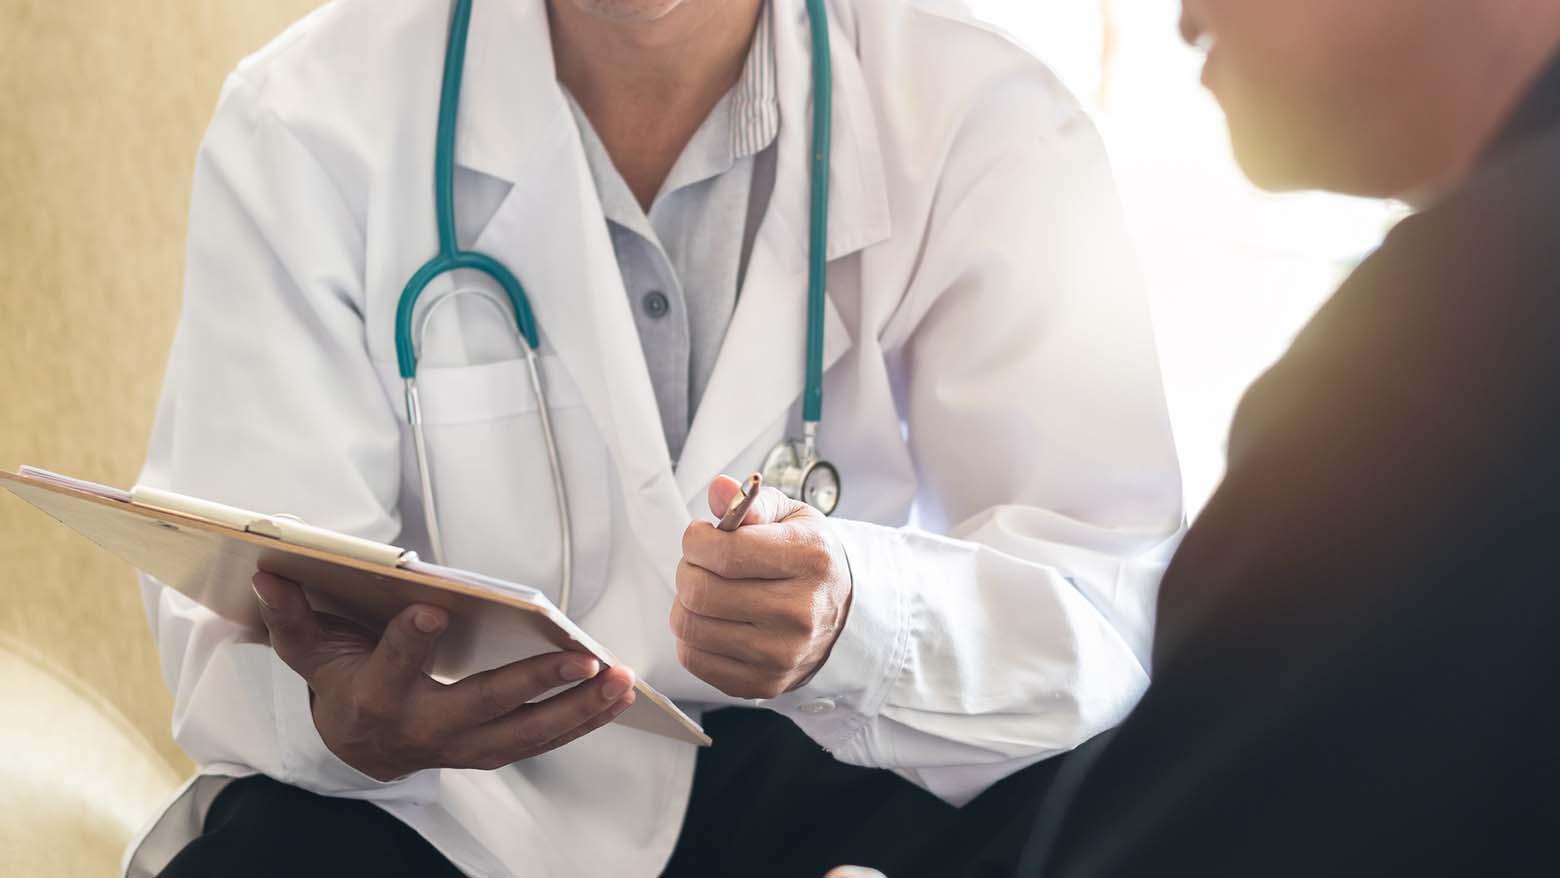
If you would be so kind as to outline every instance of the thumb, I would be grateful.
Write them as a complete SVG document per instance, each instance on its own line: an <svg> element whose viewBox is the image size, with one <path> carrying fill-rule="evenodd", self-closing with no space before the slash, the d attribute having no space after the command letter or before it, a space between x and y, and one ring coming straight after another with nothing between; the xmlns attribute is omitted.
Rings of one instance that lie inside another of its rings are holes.
<svg viewBox="0 0 1560 878"><path fill-rule="evenodd" d="M782 521L802 510L807 509L806 505L788 497L776 488L764 487L742 521L743 526L766 524ZM712 514L718 518L724 515L734 499L741 495L741 483L728 476L722 475L712 481L708 491L708 499Z"/></svg>
<svg viewBox="0 0 1560 878"><path fill-rule="evenodd" d="M315 652L319 637L319 627L312 608L298 584L269 573L259 572L252 578L252 586L260 605L260 613L269 633L272 646L280 658L307 679L312 672Z"/></svg>
<svg viewBox="0 0 1560 878"><path fill-rule="evenodd" d="M735 479L726 475L719 475L710 484L707 495L711 514L718 518L723 517L734 499L741 494L741 484Z"/></svg>

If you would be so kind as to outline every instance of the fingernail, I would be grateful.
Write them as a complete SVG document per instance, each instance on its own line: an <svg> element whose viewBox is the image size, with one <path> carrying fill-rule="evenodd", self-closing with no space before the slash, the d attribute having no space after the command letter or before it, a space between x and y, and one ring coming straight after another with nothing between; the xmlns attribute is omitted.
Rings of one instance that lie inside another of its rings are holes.
<svg viewBox="0 0 1560 878"><path fill-rule="evenodd" d="M260 590L259 585L252 580L251 585L257 599L265 608L274 610L276 608L274 604L266 599Z"/></svg>
<svg viewBox="0 0 1560 878"><path fill-rule="evenodd" d="M442 626L442 622L437 614L427 610L420 610L413 615L413 624L421 633L430 634L438 632Z"/></svg>
<svg viewBox="0 0 1560 878"><path fill-rule="evenodd" d="M631 683L621 677L614 677L603 685L602 693L606 700L610 701L614 701L623 696L630 689Z"/></svg>
<svg viewBox="0 0 1560 878"><path fill-rule="evenodd" d="M565 681L579 681L595 676L599 668L599 663L593 659L575 659L564 664L560 670L560 676Z"/></svg>

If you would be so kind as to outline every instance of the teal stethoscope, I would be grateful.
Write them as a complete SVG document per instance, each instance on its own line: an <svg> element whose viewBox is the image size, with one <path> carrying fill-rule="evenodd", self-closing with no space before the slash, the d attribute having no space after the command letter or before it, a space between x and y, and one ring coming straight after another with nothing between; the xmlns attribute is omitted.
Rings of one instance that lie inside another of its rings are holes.
<svg viewBox="0 0 1560 878"><path fill-rule="evenodd" d="M562 568L559 608L567 614L572 591L572 533L568 503L556 438L537 361L539 333L525 290L515 275L496 260L484 254L460 249L457 243L453 183L456 128L472 0L455 0L443 72L435 154L435 193L439 253L411 276L398 302L395 335L399 371L404 383L408 420L412 431L425 518L435 560L443 564L444 556L416 378L419 334L413 332L413 312L421 295L435 278L459 269L477 270L497 282L510 302L522 341L550 467L561 534ZM807 0L813 55L813 104L808 321L802 440L786 439L767 457L763 471L766 482L830 515L839 506L840 480L836 467L817 456L817 437L822 408L823 346L832 105L830 46L824 0ZM481 293L475 290L459 290L439 302L463 293Z"/></svg>

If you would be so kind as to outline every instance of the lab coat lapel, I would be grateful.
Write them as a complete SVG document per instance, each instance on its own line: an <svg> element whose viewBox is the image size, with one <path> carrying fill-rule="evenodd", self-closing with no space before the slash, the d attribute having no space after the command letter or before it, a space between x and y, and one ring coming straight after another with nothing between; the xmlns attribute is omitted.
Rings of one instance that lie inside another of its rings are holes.
<svg viewBox="0 0 1560 878"><path fill-rule="evenodd" d="M800 0L775 0L775 49L781 118L774 192L758 234L742 294L677 467L677 486L685 503L698 503L708 482L795 405L804 387L806 329L812 87L809 21ZM831 20L834 113L828 258L834 261L885 239L890 235L889 209L871 107L851 38L839 20ZM839 292L832 288L826 306L824 366L828 370L853 343L833 299ZM761 460L740 462L755 467Z"/></svg>
<svg viewBox="0 0 1560 878"><path fill-rule="evenodd" d="M511 188L472 248L491 255L509 267L526 287L546 351L556 354L575 383L612 452L626 489L632 492L664 475L670 481L669 457L654 396L606 224L577 130L556 79L544 3L485 2L475 5L467 61L467 80L457 135L457 164L512 182Z"/></svg>

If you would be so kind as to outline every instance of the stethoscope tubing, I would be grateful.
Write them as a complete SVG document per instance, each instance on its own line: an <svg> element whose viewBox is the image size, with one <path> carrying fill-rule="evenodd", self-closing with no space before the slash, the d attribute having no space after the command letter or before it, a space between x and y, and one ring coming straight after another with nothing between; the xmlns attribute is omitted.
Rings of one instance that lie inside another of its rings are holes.
<svg viewBox="0 0 1560 878"><path fill-rule="evenodd" d="M416 380L419 333L412 328L417 302L434 279L457 270L476 270L498 283L513 308L517 331L525 345L525 357L542 429L560 523L562 570L559 607L567 615L572 594L573 562L572 524L560 453L538 361L540 338L535 318L522 283L505 266L485 254L461 250L457 241L454 187L455 138L473 0L454 0L442 79L435 152L435 194L439 254L419 268L408 281L397 304L395 334L398 369L403 380L428 534L436 562L445 563L444 543L434 495L431 463ZM809 460L814 454L822 410L822 384L832 132L832 64L826 0L806 0L812 45L813 107L812 125L806 361L803 401L803 450Z"/></svg>
<svg viewBox="0 0 1560 878"><path fill-rule="evenodd" d="M813 140L811 152L808 319L805 383L803 401L803 423L815 426L821 422L823 393L822 378L830 188L830 165L832 142L832 59L825 0L807 0L812 46L813 83Z"/></svg>
<svg viewBox="0 0 1560 878"><path fill-rule="evenodd" d="M433 486L431 462L416 381L419 332L412 331L416 304L433 280L456 270L473 270L486 275L499 284L513 308L517 331L525 346L525 356L550 467L558 516L562 559L558 607L567 615L572 597L573 576L572 527L564 477L551 415L538 363L539 334L529 300L520 281L505 266L485 254L459 249L456 232L454 188L455 136L473 0L455 0L442 78L435 151L435 195L439 253L410 277L397 305L395 338L399 371L406 388L407 409L419 474L425 521L435 561L444 564L446 554Z"/></svg>

